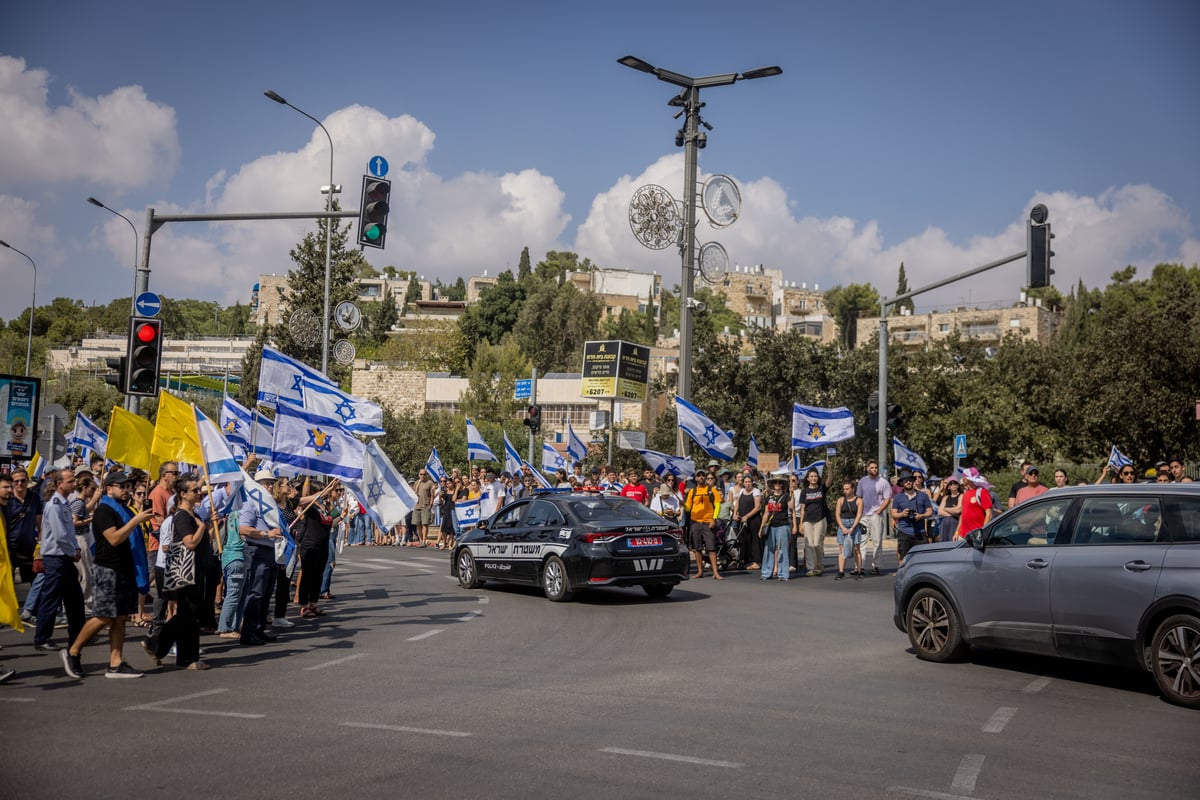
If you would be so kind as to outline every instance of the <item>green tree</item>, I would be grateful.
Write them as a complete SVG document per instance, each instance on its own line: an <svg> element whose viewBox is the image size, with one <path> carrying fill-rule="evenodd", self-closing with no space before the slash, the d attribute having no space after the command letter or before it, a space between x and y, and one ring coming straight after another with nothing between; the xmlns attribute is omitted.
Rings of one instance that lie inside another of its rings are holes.
<svg viewBox="0 0 1200 800"><path fill-rule="evenodd" d="M519 260L518 271L518 282L524 283L528 279L531 274L531 261L528 246L522 249Z"/></svg>
<svg viewBox="0 0 1200 800"><path fill-rule="evenodd" d="M857 321L860 316L878 316L880 312L880 300L878 292L869 284L850 284L844 287L840 285L832 287L825 295L825 304L838 329L840 342L848 350L854 349L857 343Z"/></svg>
<svg viewBox="0 0 1200 800"><path fill-rule="evenodd" d="M910 289L907 278L904 263L901 261L898 272L896 296L907 293ZM894 307L897 313L903 309L907 309L910 313L914 311L915 307L912 299L909 298L896 303Z"/></svg>
<svg viewBox="0 0 1200 800"><path fill-rule="evenodd" d="M601 310L599 299L590 292L584 293L567 281L561 284L547 282L530 287L513 330L513 334L523 350L542 373L576 369L581 362L584 343L596 336Z"/></svg>
<svg viewBox="0 0 1200 800"><path fill-rule="evenodd" d="M515 417L523 402L514 400L515 380L530 377L533 364L523 352L515 338L511 334L504 337L499 344L493 345L485 339L475 348L474 357L467 374L468 386L460 398L460 407L463 413L475 423L490 422L498 425Z"/></svg>
<svg viewBox="0 0 1200 800"><path fill-rule="evenodd" d="M469 366L471 352L459 326L455 322L447 320L421 323L421 328L414 330L407 330L391 337L375 352L374 359L395 365L399 368L435 372L448 372L462 375Z"/></svg>
<svg viewBox="0 0 1200 800"><path fill-rule="evenodd" d="M506 270L499 275L495 284L482 290L479 301L468 308L460 319L463 334L472 348L476 348L482 341L499 342L512 330L519 316L525 297L525 288L514 279L510 270Z"/></svg>
<svg viewBox="0 0 1200 800"><path fill-rule="evenodd" d="M610 316L601 323L600 338L607 340L619 340L654 346L657 332L653 312L653 307L648 306L646 312L640 313L622 307L620 314L614 317Z"/></svg>

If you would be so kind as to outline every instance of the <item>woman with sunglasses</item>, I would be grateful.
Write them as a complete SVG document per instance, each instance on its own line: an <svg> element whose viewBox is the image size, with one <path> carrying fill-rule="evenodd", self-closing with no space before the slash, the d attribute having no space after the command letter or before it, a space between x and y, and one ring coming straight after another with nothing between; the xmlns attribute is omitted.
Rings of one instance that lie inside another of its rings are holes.
<svg viewBox="0 0 1200 800"><path fill-rule="evenodd" d="M1137 481L1137 476L1136 471L1132 465L1125 465L1120 467L1117 472L1115 477L1109 479L1111 464L1105 464L1100 476L1096 482L1097 485L1108 482L1109 483L1132 484Z"/></svg>

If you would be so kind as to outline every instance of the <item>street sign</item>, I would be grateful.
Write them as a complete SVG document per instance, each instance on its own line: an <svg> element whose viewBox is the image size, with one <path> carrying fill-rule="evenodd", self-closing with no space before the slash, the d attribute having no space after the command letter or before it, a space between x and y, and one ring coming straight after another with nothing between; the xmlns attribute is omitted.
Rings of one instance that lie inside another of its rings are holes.
<svg viewBox="0 0 1200 800"><path fill-rule="evenodd" d="M584 342L581 396L592 399L613 399L617 401L645 402L647 392L650 350L647 346L617 340Z"/></svg>
<svg viewBox="0 0 1200 800"><path fill-rule="evenodd" d="M955 458L957 459L966 457L967 453L966 438L966 434L957 434L955 437Z"/></svg>
<svg viewBox="0 0 1200 800"><path fill-rule="evenodd" d="M515 381L514 399L530 399L532 396L532 379L520 379Z"/></svg>
<svg viewBox="0 0 1200 800"><path fill-rule="evenodd" d="M135 302L136 316L155 317L160 313L162 305L160 297L155 293L147 291L138 294Z"/></svg>
<svg viewBox="0 0 1200 800"><path fill-rule="evenodd" d="M383 156L376 155L371 158L368 163L368 172L373 176L377 178L382 178L387 175L389 167L387 160Z"/></svg>

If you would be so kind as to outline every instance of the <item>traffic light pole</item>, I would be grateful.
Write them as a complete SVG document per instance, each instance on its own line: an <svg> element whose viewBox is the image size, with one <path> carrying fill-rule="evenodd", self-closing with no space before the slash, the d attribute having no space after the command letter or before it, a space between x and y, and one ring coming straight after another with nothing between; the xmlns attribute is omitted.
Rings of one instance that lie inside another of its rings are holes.
<svg viewBox="0 0 1200 800"><path fill-rule="evenodd" d="M1028 249L917 289L888 298L882 298L880 302L881 308L879 328L879 365L878 388L879 418L877 447L877 460L882 474L886 474L890 463L888 443L890 432L887 424L888 392L888 353L889 343L887 308L903 301L947 285L1015 261L1027 257Z"/></svg>

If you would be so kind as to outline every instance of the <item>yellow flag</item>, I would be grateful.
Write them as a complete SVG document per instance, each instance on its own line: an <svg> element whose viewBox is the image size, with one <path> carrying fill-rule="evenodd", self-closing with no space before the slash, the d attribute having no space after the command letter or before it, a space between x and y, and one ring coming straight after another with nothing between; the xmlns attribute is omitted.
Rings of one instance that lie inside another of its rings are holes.
<svg viewBox="0 0 1200 800"><path fill-rule="evenodd" d="M174 461L195 464L203 464L203 456L199 440L195 411L191 405L163 390L159 396L158 410L151 451L161 462Z"/></svg>
<svg viewBox="0 0 1200 800"><path fill-rule="evenodd" d="M6 625L20 632L24 630L16 597L14 581L14 568L9 560L7 542L7 533L3 515L0 514L0 624Z"/></svg>
<svg viewBox="0 0 1200 800"><path fill-rule="evenodd" d="M41 478L44 470L44 464L41 463L40 453L36 449L26 465L26 471L29 477L36 480Z"/></svg>
<svg viewBox="0 0 1200 800"><path fill-rule="evenodd" d="M108 429L108 446L106 457L122 464L149 472L152 466L151 448L155 435L155 426L145 418L114 406Z"/></svg>

